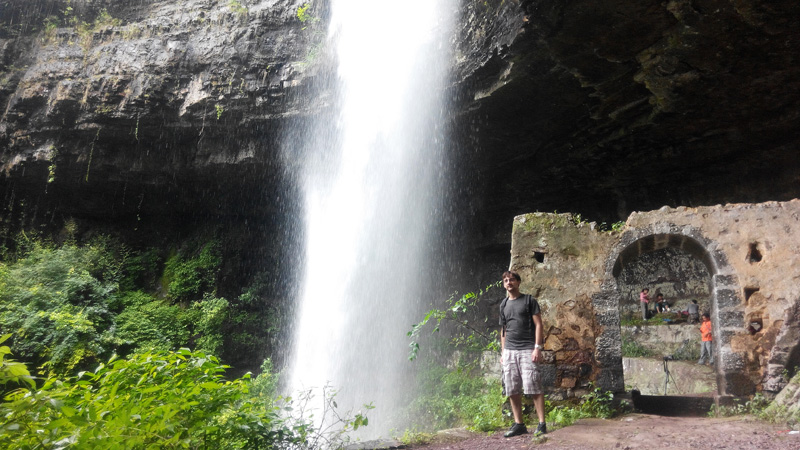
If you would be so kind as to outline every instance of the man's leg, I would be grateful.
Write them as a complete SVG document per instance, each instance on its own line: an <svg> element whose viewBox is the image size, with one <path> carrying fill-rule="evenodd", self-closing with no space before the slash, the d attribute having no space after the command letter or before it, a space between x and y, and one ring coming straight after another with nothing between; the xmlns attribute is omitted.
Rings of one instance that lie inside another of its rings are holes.
<svg viewBox="0 0 800 450"><path fill-rule="evenodd" d="M533 400L537 415L539 423L545 422L544 394L539 394L537 395L533 395Z"/></svg>
<svg viewBox="0 0 800 450"><path fill-rule="evenodd" d="M510 395L509 398L511 408L515 423L524 423L523 419L522 406L522 394L517 394L515 395Z"/></svg>

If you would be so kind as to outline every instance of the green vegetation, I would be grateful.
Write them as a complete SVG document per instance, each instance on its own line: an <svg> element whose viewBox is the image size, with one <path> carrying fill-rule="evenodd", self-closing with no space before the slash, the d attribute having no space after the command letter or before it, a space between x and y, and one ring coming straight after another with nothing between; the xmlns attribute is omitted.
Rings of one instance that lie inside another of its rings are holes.
<svg viewBox="0 0 800 450"><path fill-rule="evenodd" d="M649 357L660 356L650 349L642 345L631 336L628 334L622 334L621 338L622 356L625 357Z"/></svg>
<svg viewBox="0 0 800 450"><path fill-rule="evenodd" d="M418 389L419 395L410 402L407 413L416 425L426 431L450 428L456 426L463 426L476 431L492 431L502 427L505 422L502 412L503 399L500 379L490 380L483 377L476 365L462 362L451 369L434 363L428 363L418 378Z"/></svg>
<svg viewBox="0 0 800 450"><path fill-rule="evenodd" d="M77 224L68 221L61 235L65 243L58 245L21 233L15 241L4 250L0 264L0 332L13 333L13 346L21 360L31 365L39 374L64 376L92 368L115 353L124 356L131 352L153 350L165 351L188 347L219 355L252 354L274 346L279 333L278 309L262 304L266 281L258 278L233 302L216 294L217 280L222 262L220 241L215 239L186 244L183 248L174 250L165 258L163 251L153 248L135 252L108 237L97 237L84 244L76 244Z"/></svg>
<svg viewBox="0 0 800 450"><path fill-rule="evenodd" d="M82 46L87 47L92 43L94 33L112 27L117 27L121 25L121 20L113 17L109 13L106 8L101 9L97 15L89 21L82 21L75 13L70 1L68 0L65 7L60 17L55 15L48 16L44 21L40 40L45 43L53 43L55 40L56 32L59 27L70 27L74 29L78 36Z"/></svg>
<svg viewBox="0 0 800 450"><path fill-rule="evenodd" d="M497 330L489 332L480 330L473 325L478 304L493 288L501 287L501 282L496 282L477 292L469 292L456 299L457 292L453 294L445 301L446 309L431 309L419 323L413 325L407 336L411 338L409 360L413 360L417 357L420 347L418 341L421 331L429 322L436 322L431 333L437 333L444 324L454 327L450 339L450 343L454 349L460 349L475 352L487 350L494 351L499 351L499 336ZM483 318L482 322L486 323L489 318Z"/></svg>
<svg viewBox="0 0 800 450"><path fill-rule="evenodd" d="M764 412L771 403L762 394L758 393L749 400L743 402L738 400L735 400L734 404L729 406L720 406L712 405L711 409L708 414L711 417L729 417L739 415L753 415L762 419L768 419Z"/></svg>
<svg viewBox="0 0 800 450"><path fill-rule="evenodd" d="M572 425L576 420L584 418L610 418L618 414L620 411L615 405L612 393L593 386L591 386L590 392L583 396L576 402L572 401L562 402L559 404L554 404L547 400L545 406L547 413L546 421L554 429Z"/></svg>
<svg viewBox="0 0 800 450"><path fill-rule="evenodd" d="M711 417L727 417L741 415L750 415L767 422L797 427L800 423L800 409L795 406L792 410L788 405L782 404L778 404L767 399L761 393L757 393L748 400L735 400L734 404L729 406L720 406L712 405L708 415ZM800 375L796 375L792 381L796 385L800 385Z"/></svg>
<svg viewBox="0 0 800 450"><path fill-rule="evenodd" d="M304 409L290 398L274 397L273 374L266 372L252 380L249 374L229 382L223 376L225 368L214 356L182 349L175 352L150 352L133 355L127 359L112 358L92 372L82 372L73 377L46 379L38 389L31 384L6 394L0 407L4 421L0 431L0 447L20 449L149 449L221 448L230 449L317 449L329 444L336 448L346 441L346 435L339 432L324 434L314 426L312 419L292 414ZM367 418L360 413L354 416L344 415L338 425L343 430L351 430L367 424ZM0 385L17 382L19 378L0 370ZM335 403L331 397L328 405Z"/></svg>
<svg viewBox="0 0 800 450"><path fill-rule="evenodd" d="M155 248L135 251L104 235L79 244L77 223L69 220L55 237L61 244L23 232L3 243L0 266L0 330L5 334L0 340L0 448L38 449L191 448L271 449L284 448L308 449L339 448L348 439L348 432L368 424L366 414L336 411L335 392L328 388L324 394L324 416L336 419L322 430L308 413L312 394L305 391L295 399L277 396L278 378L269 359L261 367L261 376L225 380L225 367L213 354L262 352L279 337L277 311L262 302L267 276L258 277L232 302L216 294L217 279L223 264L220 240L199 238L169 252Z"/></svg>
<svg viewBox="0 0 800 450"><path fill-rule="evenodd" d="M249 12L248 8L242 4L239 0L229 0L228 6L231 10L231 11L240 16L246 16Z"/></svg>
<svg viewBox="0 0 800 450"><path fill-rule="evenodd" d="M309 10L311 4L307 3L302 4L304 5L299 6L296 12L296 16L300 22L304 23L315 20L315 19L311 14Z"/></svg>

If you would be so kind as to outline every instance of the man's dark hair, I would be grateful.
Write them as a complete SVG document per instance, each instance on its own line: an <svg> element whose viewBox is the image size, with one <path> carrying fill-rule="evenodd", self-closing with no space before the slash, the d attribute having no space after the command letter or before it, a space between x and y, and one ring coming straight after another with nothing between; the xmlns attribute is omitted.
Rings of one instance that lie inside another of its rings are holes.
<svg viewBox="0 0 800 450"><path fill-rule="evenodd" d="M692 302L692 303L697 304L697 300L693 299Z"/></svg>
<svg viewBox="0 0 800 450"><path fill-rule="evenodd" d="M521 278L519 274L517 272L511 271L505 271L502 275L501 279L504 279L508 277L512 277L521 282Z"/></svg>

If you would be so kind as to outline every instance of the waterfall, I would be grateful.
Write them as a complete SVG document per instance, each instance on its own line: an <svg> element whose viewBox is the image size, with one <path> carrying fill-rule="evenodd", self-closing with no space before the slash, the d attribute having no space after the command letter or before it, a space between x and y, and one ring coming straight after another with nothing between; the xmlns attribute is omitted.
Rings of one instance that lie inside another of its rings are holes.
<svg viewBox="0 0 800 450"><path fill-rule="evenodd" d="M387 434L393 413L406 404L411 381L406 332L419 317L421 306L430 302L427 293L436 268L430 265L438 256L430 254L442 215L441 194L447 175L443 149L444 86L450 39L450 17L455 10L452 0L332 0L328 45L335 46L337 64L334 119L315 124L307 139L307 155L302 162L305 218L305 253L298 298L298 315L295 326L291 387L297 390L319 388L327 384L338 390L337 403L345 409L373 403L367 435Z"/></svg>

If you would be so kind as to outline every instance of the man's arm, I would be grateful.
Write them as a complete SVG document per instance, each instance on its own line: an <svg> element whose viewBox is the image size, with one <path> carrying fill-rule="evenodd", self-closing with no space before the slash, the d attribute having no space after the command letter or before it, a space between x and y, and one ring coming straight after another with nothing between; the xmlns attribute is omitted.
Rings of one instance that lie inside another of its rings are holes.
<svg viewBox="0 0 800 450"><path fill-rule="evenodd" d="M502 357L502 353L504 349L505 335L505 327L503 326L500 331L501 352L501 354L500 361L502 365L503 360Z"/></svg>
<svg viewBox="0 0 800 450"><path fill-rule="evenodd" d="M542 336L542 322L541 315L537 314L532 316L533 321L535 326L535 343L536 347L532 353L532 362L538 363L542 359L542 355L541 346L543 345Z"/></svg>

